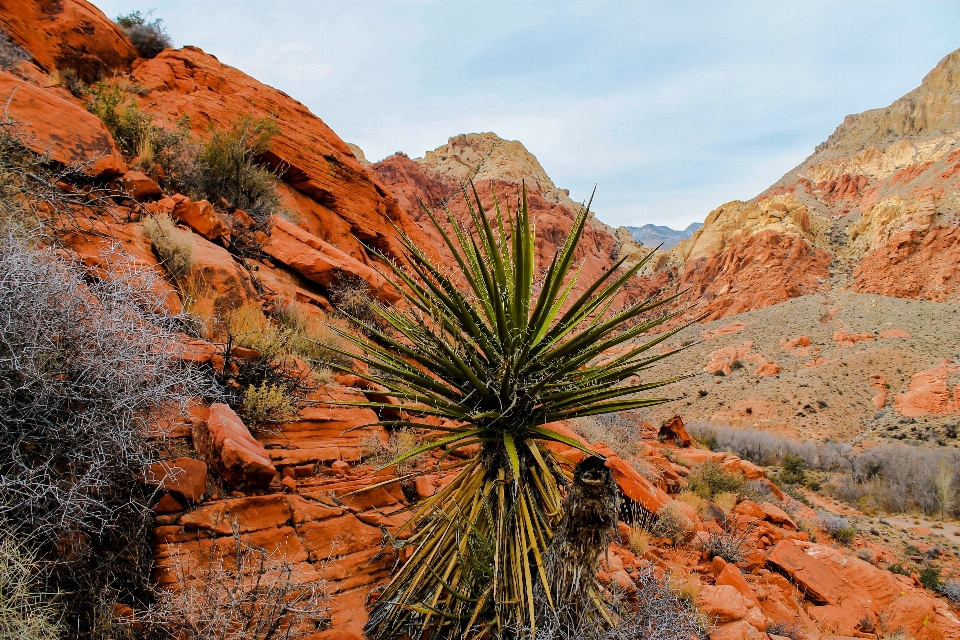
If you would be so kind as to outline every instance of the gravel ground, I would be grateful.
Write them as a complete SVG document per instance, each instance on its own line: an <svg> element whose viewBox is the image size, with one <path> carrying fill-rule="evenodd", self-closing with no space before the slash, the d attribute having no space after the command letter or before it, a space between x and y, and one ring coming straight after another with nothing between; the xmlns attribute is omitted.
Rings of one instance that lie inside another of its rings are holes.
<svg viewBox="0 0 960 640"><path fill-rule="evenodd" d="M838 295L811 295L706 324L688 327L666 342L675 348L690 345L653 367L643 377L647 380L662 379L684 373L696 373L695 377L666 387L662 393L678 399L645 411L647 420L657 425L678 412L685 422L707 422L767 430L800 439L831 439L850 442L869 442L884 438L958 446L958 416L905 418L894 410L893 396L905 390L912 374L939 365L944 358L960 365L960 305L910 300L841 291ZM702 372L712 352L725 347L740 347L751 342L750 352L780 365L780 375L759 378L753 374L759 363L740 358L744 366L723 377ZM907 331L911 337L875 339L840 348L834 338L834 332L874 333L896 328ZM804 335L811 339L811 354L790 353L778 343ZM871 401L877 393L871 375L884 375L888 385L886 406L878 410ZM703 341L702 334L737 322L748 324L743 331ZM947 380L950 390L960 383L959 373ZM824 361L810 367L816 357Z"/></svg>

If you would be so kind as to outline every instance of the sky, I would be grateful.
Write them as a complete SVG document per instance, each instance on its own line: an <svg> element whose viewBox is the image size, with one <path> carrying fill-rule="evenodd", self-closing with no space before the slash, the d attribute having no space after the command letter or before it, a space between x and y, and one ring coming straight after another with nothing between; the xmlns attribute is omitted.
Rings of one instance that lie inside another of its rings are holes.
<svg viewBox="0 0 960 640"><path fill-rule="evenodd" d="M359 145L373 162L399 151L418 158L460 133L491 131L504 138L521 141L538 159L556 184L580 202L598 188L593 207L600 219L612 225L660 224L678 228L703 220L712 209L731 200L752 198L802 161L848 114L885 106L914 88L944 55L960 47L960 2L861 0L696 1L690 0L556 0L496 2L485 0L93 0L109 16L150 8L163 21L177 46L194 45L304 103L346 141Z"/></svg>

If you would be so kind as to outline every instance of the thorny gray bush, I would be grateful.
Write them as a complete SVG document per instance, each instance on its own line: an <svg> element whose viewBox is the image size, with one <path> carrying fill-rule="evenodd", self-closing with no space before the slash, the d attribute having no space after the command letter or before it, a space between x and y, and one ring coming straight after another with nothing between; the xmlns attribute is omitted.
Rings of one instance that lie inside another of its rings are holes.
<svg viewBox="0 0 960 640"><path fill-rule="evenodd" d="M168 418L185 409L190 399L208 389L200 372L176 359L176 319L157 306L152 273L136 269L113 254L104 257L110 275L100 280L52 251L34 250L22 236L11 233L0 237L0 410L0 519L17 535L28 539L44 560L46 588L70 594L63 598L64 620L83 637L100 637L96 630L103 609L112 610L111 598L125 598L133 604L146 591L149 574L148 524L150 495L137 480L143 465L152 461L150 433L161 414Z"/></svg>

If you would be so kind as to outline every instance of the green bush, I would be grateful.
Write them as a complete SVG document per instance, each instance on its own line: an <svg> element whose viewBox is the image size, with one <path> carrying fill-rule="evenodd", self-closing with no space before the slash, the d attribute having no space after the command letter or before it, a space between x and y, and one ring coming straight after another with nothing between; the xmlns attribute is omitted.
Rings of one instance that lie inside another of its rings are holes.
<svg viewBox="0 0 960 640"><path fill-rule="evenodd" d="M140 56L146 58L153 58L162 51L173 46L172 40L165 28L161 19L148 20L151 12L144 14L138 10L118 16L115 21L137 50Z"/></svg>
<svg viewBox="0 0 960 640"><path fill-rule="evenodd" d="M936 593L942 589L943 585L940 568L931 564L921 569L919 573L919 579L922 585L927 589Z"/></svg>
<svg viewBox="0 0 960 640"><path fill-rule="evenodd" d="M245 210L259 225L265 225L271 216L279 211L280 199L275 188L277 177L270 168L262 164L260 157L269 150L272 139L279 133L279 127L273 120L242 117L227 130L214 130L208 140L200 145L179 167L179 181L182 189L195 199L204 199L219 204L222 198L233 207Z"/></svg>
<svg viewBox="0 0 960 640"><path fill-rule="evenodd" d="M702 498L711 500L715 495L725 493L741 493L746 485L746 480L742 474L729 472L719 464L711 461L700 465L689 475L687 488Z"/></svg>
<svg viewBox="0 0 960 640"><path fill-rule="evenodd" d="M800 456L793 454L786 454L781 461L781 471L778 478L781 484L796 484L801 485L806 482L806 466L804 460Z"/></svg>

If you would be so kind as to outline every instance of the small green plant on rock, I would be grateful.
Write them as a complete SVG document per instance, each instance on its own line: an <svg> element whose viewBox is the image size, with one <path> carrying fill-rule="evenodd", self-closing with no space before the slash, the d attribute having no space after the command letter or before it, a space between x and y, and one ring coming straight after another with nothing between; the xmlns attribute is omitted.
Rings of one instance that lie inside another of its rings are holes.
<svg viewBox="0 0 960 640"><path fill-rule="evenodd" d="M712 499L715 495L725 493L740 493L746 485L746 480L742 474L729 471L716 462L708 461L696 467L689 476L687 488L701 497L708 500Z"/></svg>

